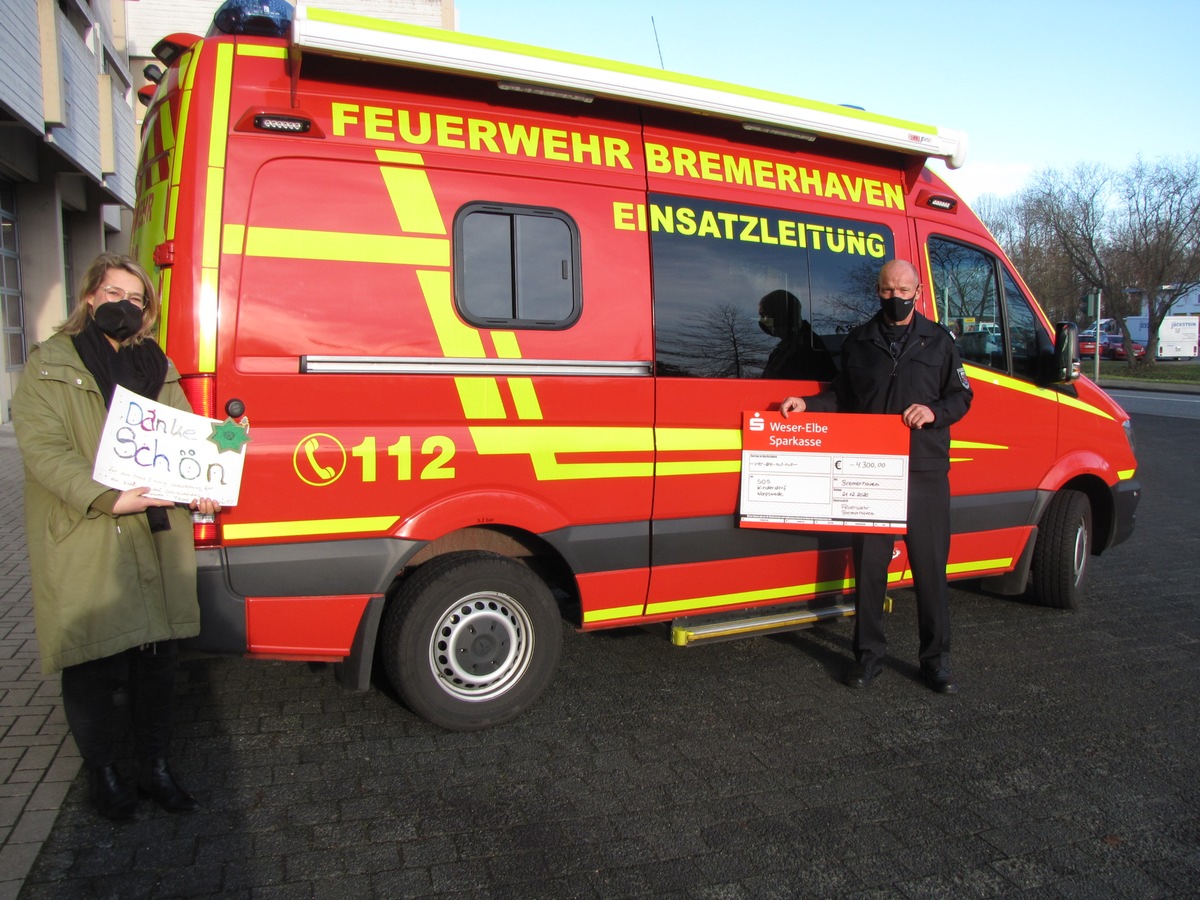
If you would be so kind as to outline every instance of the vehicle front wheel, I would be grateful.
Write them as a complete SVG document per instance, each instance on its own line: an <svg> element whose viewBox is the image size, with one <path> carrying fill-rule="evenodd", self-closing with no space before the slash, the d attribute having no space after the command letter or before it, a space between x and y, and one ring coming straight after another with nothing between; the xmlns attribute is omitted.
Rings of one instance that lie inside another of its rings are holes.
<svg viewBox="0 0 1200 900"><path fill-rule="evenodd" d="M1032 561L1031 580L1031 594L1038 603L1049 607L1065 609L1078 609L1083 596L1091 544L1092 517L1090 503L1086 495L1079 491L1064 490L1056 493L1041 518Z"/></svg>
<svg viewBox="0 0 1200 900"><path fill-rule="evenodd" d="M561 653L562 620L550 589L529 568L507 557L476 550L443 555L424 564L405 580L384 617L381 651L387 676L407 707L431 722L449 730L474 730L508 722L532 705L552 680Z"/></svg>

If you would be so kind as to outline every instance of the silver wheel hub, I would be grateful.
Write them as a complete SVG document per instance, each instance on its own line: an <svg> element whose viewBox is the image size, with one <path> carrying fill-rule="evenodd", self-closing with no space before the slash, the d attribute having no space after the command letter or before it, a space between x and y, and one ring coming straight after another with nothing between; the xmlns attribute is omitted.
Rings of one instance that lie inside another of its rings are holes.
<svg viewBox="0 0 1200 900"><path fill-rule="evenodd" d="M1088 533L1084 523L1080 521L1076 533L1074 551L1074 579L1076 586L1081 582L1085 569L1088 550L1087 544L1088 540Z"/></svg>
<svg viewBox="0 0 1200 900"><path fill-rule="evenodd" d="M516 684L528 668L532 654L533 636L530 618L522 606L511 597L501 593L488 591L475 593L462 598L444 613L431 638L429 661L440 688L460 700L475 701L490 700L504 693Z"/></svg>

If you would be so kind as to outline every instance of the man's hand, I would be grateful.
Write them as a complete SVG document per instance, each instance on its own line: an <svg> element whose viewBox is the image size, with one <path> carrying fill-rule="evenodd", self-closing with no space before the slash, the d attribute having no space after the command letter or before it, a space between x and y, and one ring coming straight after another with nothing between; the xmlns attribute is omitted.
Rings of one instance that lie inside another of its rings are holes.
<svg viewBox="0 0 1200 900"><path fill-rule="evenodd" d="M911 404L902 414L902 420L906 426L912 429L918 429L927 424L932 424L935 420L935 415L929 407L919 404Z"/></svg>
<svg viewBox="0 0 1200 900"><path fill-rule="evenodd" d="M806 403L802 398L796 397L787 397L781 404L780 411L784 418L788 417L789 412L804 412L806 409Z"/></svg>

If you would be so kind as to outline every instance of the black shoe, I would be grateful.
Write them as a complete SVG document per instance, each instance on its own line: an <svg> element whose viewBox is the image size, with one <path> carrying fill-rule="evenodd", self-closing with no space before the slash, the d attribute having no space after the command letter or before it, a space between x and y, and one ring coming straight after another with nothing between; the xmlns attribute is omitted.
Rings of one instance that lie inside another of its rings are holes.
<svg viewBox="0 0 1200 900"><path fill-rule="evenodd" d="M106 766L90 768L89 773L90 786L89 797L94 809L105 818L116 821L128 820L133 817L137 802L136 796L129 786L121 780L115 766L111 764Z"/></svg>
<svg viewBox="0 0 1200 900"><path fill-rule="evenodd" d="M948 669L943 668L939 669L922 669L922 679L927 686L935 692L943 694L956 694L959 690L958 683Z"/></svg>
<svg viewBox="0 0 1200 900"><path fill-rule="evenodd" d="M158 758L144 763L138 789L141 794L151 798L163 809L172 813L191 813L200 807L198 801L177 783L169 769L165 758Z"/></svg>
<svg viewBox="0 0 1200 900"><path fill-rule="evenodd" d="M882 673L882 665L877 662L867 664L859 663L852 666L848 671L844 681L847 686L858 689L865 688Z"/></svg>

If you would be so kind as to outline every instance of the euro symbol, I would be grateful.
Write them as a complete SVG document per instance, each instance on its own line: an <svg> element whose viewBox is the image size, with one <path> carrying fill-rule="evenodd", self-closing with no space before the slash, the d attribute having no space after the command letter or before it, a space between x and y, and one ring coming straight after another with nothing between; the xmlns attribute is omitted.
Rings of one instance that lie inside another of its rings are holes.
<svg viewBox="0 0 1200 900"><path fill-rule="evenodd" d="M842 467L842 459L841 461L840 459L835 461L834 465L836 469L840 471Z"/></svg>

